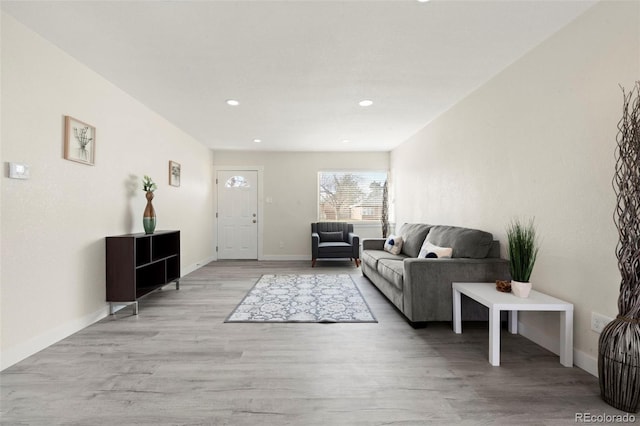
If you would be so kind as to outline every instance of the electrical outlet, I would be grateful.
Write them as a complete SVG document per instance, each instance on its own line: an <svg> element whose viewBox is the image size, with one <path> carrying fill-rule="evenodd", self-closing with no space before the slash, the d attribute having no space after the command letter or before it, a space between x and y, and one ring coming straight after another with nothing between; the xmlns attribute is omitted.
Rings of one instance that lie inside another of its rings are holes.
<svg viewBox="0 0 640 426"><path fill-rule="evenodd" d="M595 312L592 312L591 321L591 329L597 333L601 333L604 328L607 324L613 320L612 318L603 315Z"/></svg>

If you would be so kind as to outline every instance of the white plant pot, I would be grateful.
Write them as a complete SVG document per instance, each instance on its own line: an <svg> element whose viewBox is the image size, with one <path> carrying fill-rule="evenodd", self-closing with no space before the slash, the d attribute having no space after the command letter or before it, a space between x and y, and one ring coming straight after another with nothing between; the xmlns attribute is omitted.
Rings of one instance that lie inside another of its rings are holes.
<svg viewBox="0 0 640 426"><path fill-rule="evenodd" d="M511 282L511 286L513 294L517 296L517 297L526 298L528 297L532 287L531 283L527 282L521 282L512 280Z"/></svg>

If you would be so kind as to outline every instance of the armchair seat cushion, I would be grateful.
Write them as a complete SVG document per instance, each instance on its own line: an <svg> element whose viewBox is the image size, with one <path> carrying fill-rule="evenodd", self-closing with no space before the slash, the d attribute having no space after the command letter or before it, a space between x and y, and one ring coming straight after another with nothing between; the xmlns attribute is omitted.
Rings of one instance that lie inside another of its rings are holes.
<svg viewBox="0 0 640 426"><path fill-rule="evenodd" d="M347 243L343 242L322 242L318 244L318 247L326 248L335 247L351 247L351 245Z"/></svg>
<svg viewBox="0 0 640 426"><path fill-rule="evenodd" d="M343 242L328 242L322 243L322 242L317 245L324 257L352 257L352 247L350 244Z"/></svg>

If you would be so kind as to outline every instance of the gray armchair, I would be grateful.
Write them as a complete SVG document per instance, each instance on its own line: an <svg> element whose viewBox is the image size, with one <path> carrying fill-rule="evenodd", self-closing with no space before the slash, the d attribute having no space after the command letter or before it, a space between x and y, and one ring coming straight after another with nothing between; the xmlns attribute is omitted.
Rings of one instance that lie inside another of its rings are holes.
<svg viewBox="0 0 640 426"><path fill-rule="evenodd" d="M348 258L355 261L356 267L359 267L360 263L359 254L360 250L359 243L359 236L353 233L353 225L342 222L320 222L311 224L312 260L312 267L314 267L318 258Z"/></svg>

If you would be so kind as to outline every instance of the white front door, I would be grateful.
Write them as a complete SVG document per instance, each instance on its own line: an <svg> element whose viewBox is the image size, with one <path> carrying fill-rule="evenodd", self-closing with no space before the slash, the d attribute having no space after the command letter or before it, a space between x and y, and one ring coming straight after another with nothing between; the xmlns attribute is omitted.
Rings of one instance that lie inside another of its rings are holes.
<svg viewBox="0 0 640 426"><path fill-rule="evenodd" d="M217 214L218 246L218 259L258 259L258 172L254 170L222 170L217 172L217 188L218 210Z"/></svg>

